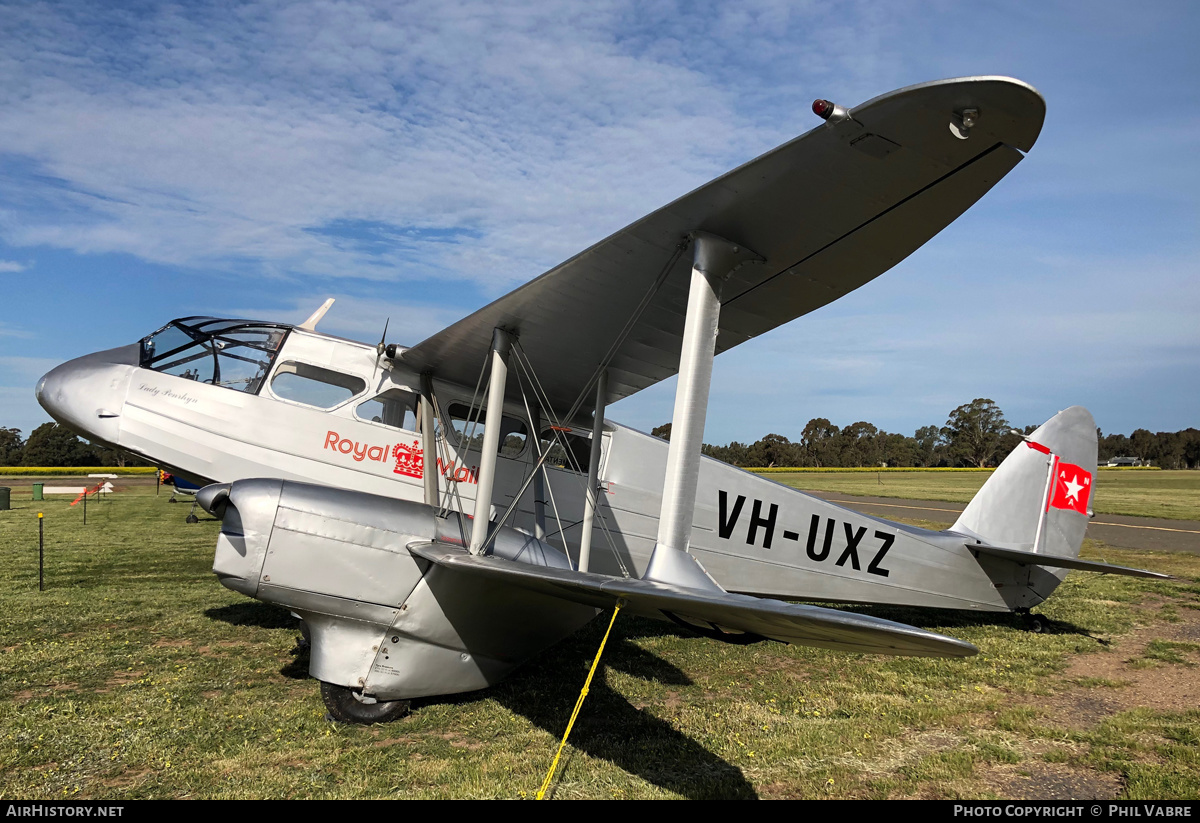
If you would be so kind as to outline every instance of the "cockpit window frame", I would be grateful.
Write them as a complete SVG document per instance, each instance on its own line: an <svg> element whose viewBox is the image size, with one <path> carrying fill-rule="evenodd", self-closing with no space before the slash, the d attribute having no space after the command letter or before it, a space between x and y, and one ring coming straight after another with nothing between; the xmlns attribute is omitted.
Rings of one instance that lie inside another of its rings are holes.
<svg viewBox="0 0 1200 823"><path fill-rule="evenodd" d="M140 340L139 366L162 373L166 369L210 355L213 359L214 381L219 381L221 358L251 362L255 362L214 345L213 341L225 341L239 347L254 349L269 355L263 378L253 390L242 393L256 395L260 394L266 381L264 376L272 373L279 353L285 346L294 326L283 323L198 316L189 316L173 320ZM189 338L188 342L165 352L149 352L147 345L153 338L173 327ZM283 333L273 348L264 343L260 345L232 336L250 330L279 331ZM203 350L180 362L168 362L171 358L197 346ZM223 387L238 391L230 386Z"/></svg>

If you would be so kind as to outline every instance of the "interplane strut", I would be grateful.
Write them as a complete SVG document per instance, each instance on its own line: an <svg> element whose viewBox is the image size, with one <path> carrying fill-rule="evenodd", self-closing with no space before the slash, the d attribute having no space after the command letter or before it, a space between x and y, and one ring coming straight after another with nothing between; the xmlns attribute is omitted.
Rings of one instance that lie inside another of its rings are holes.
<svg viewBox="0 0 1200 823"><path fill-rule="evenodd" d="M679 376L673 416L657 541L645 577L666 582L684 582L676 578L683 573L690 581L694 576L690 569L699 567L679 556L688 552L698 483L701 450L719 325L722 285L726 278L744 264L763 261L759 255L725 239L705 232L693 234L693 262L680 361Z"/></svg>

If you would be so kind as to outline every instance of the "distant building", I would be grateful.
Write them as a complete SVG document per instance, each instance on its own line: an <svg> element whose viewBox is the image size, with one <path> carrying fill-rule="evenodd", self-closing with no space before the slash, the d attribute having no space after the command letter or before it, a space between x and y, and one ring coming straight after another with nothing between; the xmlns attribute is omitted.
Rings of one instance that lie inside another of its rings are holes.
<svg viewBox="0 0 1200 823"><path fill-rule="evenodd" d="M1148 462L1136 457L1112 457L1108 462L1102 465L1110 467L1138 467L1148 465Z"/></svg>

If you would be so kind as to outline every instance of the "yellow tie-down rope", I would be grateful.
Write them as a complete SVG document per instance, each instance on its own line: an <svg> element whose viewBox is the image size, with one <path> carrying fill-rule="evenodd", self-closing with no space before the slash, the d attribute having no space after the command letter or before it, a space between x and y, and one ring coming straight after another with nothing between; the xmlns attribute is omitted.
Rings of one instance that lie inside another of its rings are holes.
<svg viewBox="0 0 1200 823"><path fill-rule="evenodd" d="M560 744L543 783L536 795L537 800L545 799L546 792L552 780L565 745L589 689L617 615L624 604L624 600L619 600L615 608L607 630L599 647L592 665L576 703Z"/></svg>

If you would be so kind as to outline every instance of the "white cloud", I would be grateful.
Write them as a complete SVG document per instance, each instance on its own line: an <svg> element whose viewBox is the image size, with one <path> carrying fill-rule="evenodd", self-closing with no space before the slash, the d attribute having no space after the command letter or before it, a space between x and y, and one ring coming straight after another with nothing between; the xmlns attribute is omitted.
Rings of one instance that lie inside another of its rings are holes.
<svg viewBox="0 0 1200 823"><path fill-rule="evenodd" d="M16 261L0 260L0 273L7 273L20 272L25 270L26 266Z"/></svg>
<svg viewBox="0 0 1200 823"><path fill-rule="evenodd" d="M454 277L475 280L495 295L540 273L643 214L812 125L805 78L879 91L867 78L893 59L885 41L904 14L857 4L831 9L820 3L754 2L706 10L609 0L496 4L484 2L342 3L261 1L237 6L192 4L125 12L107 5L19 6L0 36L0 70L13 79L0 90L0 144L19 161L17 190L0 202L0 236L15 246L55 246L89 254L126 252L156 263L393 280ZM382 242L363 242L358 220L381 229ZM796 36L818 26L821 34L798 45Z"/></svg>
<svg viewBox="0 0 1200 823"><path fill-rule="evenodd" d="M387 322L387 342L410 347L461 318L464 312L442 306L421 303L328 294L301 297L294 296L285 301L251 308L231 308L222 313L226 316L282 322L301 323L319 307L326 297L335 297L335 303L317 326L318 331L365 342L377 343Z"/></svg>
<svg viewBox="0 0 1200 823"><path fill-rule="evenodd" d="M26 81L8 85L0 137L8 152L26 159L40 185L25 193L39 208L7 208L0 216L0 230L11 244L59 246L86 253L129 252L151 261L180 265L251 259L318 274L386 278L458 275L499 290L535 275L653 207L725 169L730 156L743 160L766 144L739 127L731 90L682 62L619 41L619 22L634 11L621 3L499 8L489 4L381 6L311 3L191 10L167 6L143 18L118 14L119 30L104 28L107 15L49 14L46 6L29 7L3 43L8 73ZM395 239L372 248L327 229L362 220L386 227ZM470 243L447 242L446 232L468 234Z"/></svg>

